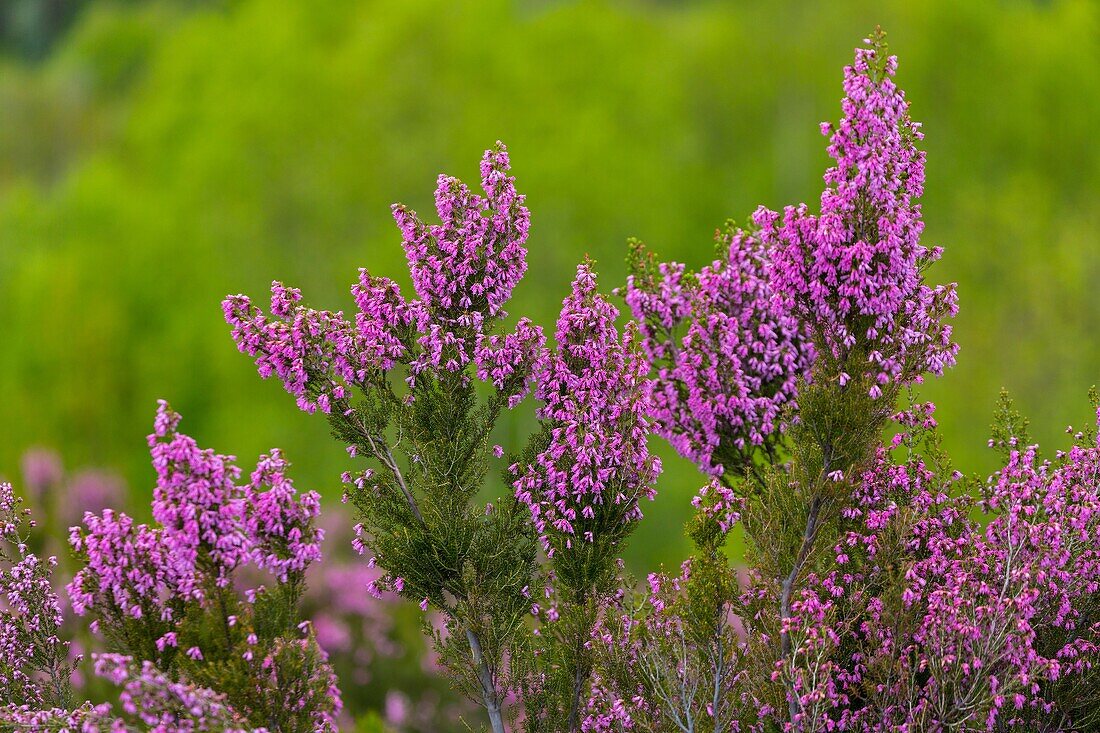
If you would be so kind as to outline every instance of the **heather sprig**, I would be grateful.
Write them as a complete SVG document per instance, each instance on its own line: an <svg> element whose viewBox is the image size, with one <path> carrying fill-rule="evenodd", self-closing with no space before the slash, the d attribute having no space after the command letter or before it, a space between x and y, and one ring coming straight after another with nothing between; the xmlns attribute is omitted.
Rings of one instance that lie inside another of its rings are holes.
<svg viewBox="0 0 1100 733"><path fill-rule="evenodd" d="M696 274L677 263L660 263L641 243L631 242L631 272L625 290L626 303L639 323L644 349L656 373L647 385L659 433L678 451L710 475L736 474L751 466L759 455L774 457L794 409L799 382L808 378L814 355L808 329L783 306L770 283L767 251L755 235L729 224L717 234L719 258Z"/></svg>
<svg viewBox="0 0 1100 733"><path fill-rule="evenodd" d="M900 388L953 364L956 349L944 320L955 312L954 287L930 287L923 282L924 271L940 254L919 243L923 227L918 199L923 189L923 153L916 149L920 129L908 118L908 103L893 82L897 59L888 57L881 32L856 51L856 62L845 69L844 117L833 134L829 152L836 164L826 172L821 216L810 216L804 207L788 208L781 227L777 215L762 209L752 217L771 259L770 276L781 303L811 332L817 352L812 375L799 391L797 421L789 431L790 462L772 467L743 514L756 586L749 596L770 601L754 609L753 620L762 637L753 655L761 662L776 659L771 679L780 685L771 706L786 709L785 724L803 731L807 706L820 703L799 675L785 671L809 655L821 662L810 677L818 680L834 661L828 654L830 635L804 637L799 615L810 613L806 582L829 574L830 559L825 549L838 543L864 468L875 458L879 436L893 415ZM833 611L828 604L811 607L823 627ZM851 619L838 616L832 634L841 637ZM760 696L768 700L767 686L760 687Z"/></svg>
<svg viewBox="0 0 1100 733"><path fill-rule="evenodd" d="M43 559L29 551L28 533L31 523L9 483L0 483L0 706L13 709L23 706L46 709L69 707L71 694L70 678L74 665L69 658L69 644L60 636L63 621L61 603L52 585L52 574L57 560L52 557Z"/></svg>
<svg viewBox="0 0 1100 733"><path fill-rule="evenodd" d="M440 176L435 199L440 224L427 224L405 206L393 206L418 299L406 300L392 281L362 272L353 292L358 310L354 318L304 307L299 291L274 284L270 314L263 314L246 296L231 296L223 306L240 351L255 357L261 376L278 376L303 409L324 412L351 456L368 460L369 467L345 474L346 496L358 511L357 544L384 573L363 592L389 590L442 613L444 626L434 632L438 655L462 690L485 706L494 731L504 731L504 702L510 683L510 651L525 624L530 604L522 591L533 583L535 544L526 509L513 501L479 504L475 499L494 460L489 437L503 409L512 409L527 394L545 356L543 331L522 318L511 332L503 329L504 307L524 273L529 214L510 174L507 150L500 143L482 157L481 196L453 177Z"/></svg>
<svg viewBox="0 0 1100 733"><path fill-rule="evenodd" d="M819 215L811 214L805 204L787 207L782 215L761 207L751 217L761 240L770 253L772 283L788 309L811 329L819 352L833 362L825 375L842 383L861 377L870 384L868 391L873 398L909 383L921 381L925 373L940 374L954 363L958 347L951 339L952 328L946 321L958 311L954 285L929 286L922 280L926 268L940 258L943 249L922 245L923 219L919 199L923 193L925 153L915 146L924 137L919 124L909 118L909 103L894 81L898 60L887 53L884 34L879 31L856 51L854 63L844 69L843 117L837 125L822 123L822 133L831 137L827 151L835 164L826 171Z"/></svg>
<svg viewBox="0 0 1100 733"><path fill-rule="evenodd" d="M233 458L200 448L194 439L178 432L179 415L161 401L148 443L158 479L153 494L153 525L137 524L127 515L107 509L100 515L86 514L83 527L73 527L70 540L83 565L68 587L75 612L90 617L110 652L140 661L140 671L131 674L139 692L152 677L216 691L248 726L281 731L333 730L341 702L334 675L309 626L297 611L307 567L320 558L321 531L313 525L320 508L315 492L298 494L285 474L287 465L277 450L262 458L246 484ZM271 584L241 587L246 566ZM111 674L122 678L125 665L118 663Z"/></svg>
<svg viewBox="0 0 1100 733"><path fill-rule="evenodd" d="M94 658L94 669L96 674L119 688L119 706L126 716L112 721L112 730L129 730L140 727L151 730L204 732L248 730L246 720L226 704L224 696L211 690L171 679L162 673L148 660L138 663L129 657L117 654L96 654Z"/></svg>
<svg viewBox="0 0 1100 733"><path fill-rule="evenodd" d="M1097 602L1100 475L1095 435L1078 434L1078 443L1052 461L1039 460L1036 448L1009 437L1006 464L985 483L981 505L987 511L988 525L972 520L972 486L938 460L929 464L924 457L938 455L931 405L898 415L906 429L878 451L845 512L845 531L833 549L833 568L809 576L788 622L795 652L775 671L795 693L797 730L891 731L896 730L1087 730L1096 724L1096 666L1100 611ZM1019 423L1007 400L1003 401L995 434L1008 437ZM890 448L907 450L907 460L896 463L889 455Z"/></svg>
<svg viewBox="0 0 1100 733"><path fill-rule="evenodd" d="M527 508L549 562L552 591L539 618L543 619L535 683L526 690L528 731L577 730L583 715L581 709L593 663L589 638L603 608L615 592L618 579L617 557L627 537L642 516L640 500L653 498L661 461L648 452L649 421L646 415L645 376L649 368L636 343L636 333L630 325L621 336L614 324L619 311L598 293L596 276L589 262L579 265L570 295L564 300L556 330L556 347L537 373L535 396L540 403L537 414L543 424L522 459L511 466L517 500Z"/></svg>

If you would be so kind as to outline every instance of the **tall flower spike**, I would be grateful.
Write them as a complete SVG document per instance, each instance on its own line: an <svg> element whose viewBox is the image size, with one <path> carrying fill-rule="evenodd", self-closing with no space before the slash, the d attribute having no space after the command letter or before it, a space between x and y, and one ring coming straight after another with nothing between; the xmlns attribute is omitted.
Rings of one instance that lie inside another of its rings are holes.
<svg viewBox="0 0 1100 733"><path fill-rule="evenodd" d="M158 405L154 432L148 438L153 465L157 473L152 509L154 518L163 528L163 538L169 558L175 563L195 565L202 549L214 563L220 584L227 582L228 574L246 559L249 553L249 543L243 527L244 504L241 491L236 484L241 472L233 463L234 457L220 455L209 449L200 449L194 439L176 431L180 417L162 399Z"/></svg>
<svg viewBox="0 0 1100 733"><path fill-rule="evenodd" d="M769 443L785 428L784 411L794 404L799 378L808 378L814 351L804 327L777 301L767 277L766 253L753 234L729 227L718 235L724 256L694 275L678 263L658 263L637 243L633 245L634 272L628 279L624 297L640 327L645 351L657 371L648 388L658 432L681 454L712 476L741 468L755 448Z"/></svg>
<svg viewBox="0 0 1100 733"><path fill-rule="evenodd" d="M871 395L876 398L887 384L919 382L926 371L938 375L954 363L958 347L951 339L951 326L944 321L958 311L954 285L930 287L923 282L923 270L942 255L941 248L928 249L920 243L923 225L920 205L916 201L923 193L925 155L915 145L923 137L919 125L911 120L904 94L893 81L898 59L886 56L884 38L880 33L856 51L854 63L844 69L843 117L838 126L822 125L823 134L830 135L828 152L836 164L826 171L820 216L811 215L805 205L786 208L782 217L762 207L752 217L774 261L773 282L796 315L813 328L816 338L837 362L841 382L858 373L871 379Z"/></svg>
<svg viewBox="0 0 1100 733"><path fill-rule="evenodd" d="M439 176L435 199L441 225L424 224L414 212L399 204L393 206L394 217L401 231L415 290L432 324L420 340L425 353L415 366L422 369L429 364L454 372L459 371L471 360L478 336L486 331L489 321L505 317L504 305L526 270L526 242L530 220L523 196L516 192L515 179L507 174L510 166L506 147L500 142L486 152L481 163L481 183L485 196L476 195L458 179L444 175Z"/></svg>
<svg viewBox="0 0 1100 733"><path fill-rule="evenodd" d="M545 547L552 555L556 548L570 548L575 541L594 541L596 533L619 532L642 516L638 500L655 496L653 484L660 469L660 460L648 453L646 442L648 430L644 384L648 366L636 347L633 326L620 338L614 324L618 310L596 292L596 277L588 263L579 266L571 295L564 300L556 331L557 348L537 374L536 396L542 403L537 415L549 427L549 442L529 466L514 466L516 497L528 506Z"/></svg>
<svg viewBox="0 0 1100 733"><path fill-rule="evenodd" d="M278 450L274 450L268 455L262 456L245 491L246 516L245 521L246 533L252 546L251 555L256 566L271 572L281 582L286 582L292 573L300 577L311 564L321 560L321 543L324 533L314 525L320 511L319 495L315 492L297 493L285 472L289 465Z"/></svg>

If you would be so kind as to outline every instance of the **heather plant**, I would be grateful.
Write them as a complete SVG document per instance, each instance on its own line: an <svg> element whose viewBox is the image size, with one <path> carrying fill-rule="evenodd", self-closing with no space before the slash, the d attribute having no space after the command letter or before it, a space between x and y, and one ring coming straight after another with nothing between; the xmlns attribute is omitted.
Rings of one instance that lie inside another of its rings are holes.
<svg viewBox="0 0 1100 733"><path fill-rule="evenodd" d="M96 673L124 686L133 701L122 706L148 724L160 714L163 700L177 700L189 686L217 700L243 726L283 731L332 730L341 703L334 676L310 626L297 612L308 566L319 559L322 534L313 524L320 507L315 492L298 494L285 473L288 465L277 450L262 457L246 483L232 458L199 447L193 439L176 431L180 417L161 401L149 443L157 479L152 506L154 525L138 524L126 514L107 509L98 515L87 512L82 526L73 528L69 539L83 566L67 587L75 613L91 618L90 627L101 636L110 655L97 658ZM247 565L264 572L269 585L238 587L240 572Z"/></svg>
<svg viewBox="0 0 1100 733"><path fill-rule="evenodd" d="M70 599L107 651L91 655L93 674L113 687L118 704L75 703L69 682L75 668L52 575L57 560L42 561L10 486L0 488L0 724L19 730L334 730L343 706L333 667L355 686L398 657L392 606L398 597L413 601L434 648L425 665L445 668L455 688L482 706L492 731L916 731L1091 730L1100 723L1100 398L1092 397L1098 426L1074 434L1072 448L1045 459L1005 397L990 440L1004 464L985 481L959 473L941 447L934 405L918 400L916 387L954 364L955 288L924 280L942 250L922 244L923 136L895 79L897 64L878 32L845 70L841 122L822 126L831 160L818 207L759 208L742 228L730 222L718 232L715 261L695 273L632 242L624 301L637 322L618 327L619 310L600 293L591 261L582 262L560 311L552 349L527 317L510 327L505 307L525 273L530 216L499 143L481 159L481 194L448 175L437 180L435 225L400 204L393 208L416 297L408 300L392 280L360 270L353 316L308 308L298 290L275 282L267 313L239 294L222 304L239 350L254 358L261 377L277 377L305 412L321 412L358 467L342 477L359 522L335 538L369 558L356 565L322 565L319 496L295 491L280 451L263 456L246 480L232 456L219 455L178 431L180 417L161 402L148 443L157 476L149 525L109 507L119 498L105 482L69 487L80 501L64 503L60 465L44 452L27 457L27 482L49 525L80 520L69 536L80 569L68 585ZM680 566L633 581L619 558L662 469L647 445L652 430L706 476L686 530L694 551ZM387 724L430 730L466 712L392 686L382 703ZM531 393L540 426L522 448L493 445L496 422ZM485 503L486 478L495 467L510 486L510 495ZM745 539L747 568L738 571L725 554L732 533ZM69 520L75 502L100 509Z"/></svg>
<svg viewBox="0 0 1100 733"><path fill-rule="evenodd" d="M641 515L639 500L651 496L659 464L646 450L649 421L643 391L645 366L632 328L620 336L614 323L618 311L597 292L591 264L581 265L558 322L556 350L547 352L541 329L524 318L508 333L501 328L505 304L524 273L529 214L515 186L503 144L486 152L481 167L483 197L452 177L440 176L435 199L440 225L427 225L402 205L393 207L418 299L407 301L393 282L362 271L353 292L359 310L353 319L299 305L300 293L275 282L269 315L242 296L228 298L223 305L240 350L256 358L261 376L278 376L303 410L324 412L351 456L368 458L373 466L345 476L348 498L359 511L357 547L385 572L370 590L395 592L443 615L443 628L430 630L440 659L460 689L485 707L493 731L504 731L506 698L521 692L525 726L533 730L577 729L592 664L588 640L604 602L615 589L620 546ZM492 460L504 458L504 447L490 444L491 431L502 410L515 407L530 391L534 382L541 428L506 469L515 496L485 505L476 501Z"/></svg>
<svg viewBox="0 0 1100 733"><path fill-rule="evenodd" d="M653 499L661 462L648 452L646 441L649 425L643 387L648 366L636 344L633 327L620 336L614 324L618 310L596 292L596 278L588 262L579 266L571 295L564 301L556 332L556 348L535 373L542 431L531 440L522 459L511 466L517 499L531 510L531 519L548 560L545 609L536 604L531 611L539 618L539 643L524 693L526 708L525 728L530 731L578 730L583 715L583 703L594 663L591 636L603 609L616 593L619 579L618 552L641 515L640 499Z"/></svg>
<svg viewBox="0 0 1100 733"><path fill-rule="evenodd" d="M223 304L240 350L255 358L261 375L279 377L303 410L324 412L352 457L367 457L374 465L345 477L348 498L359 510L356 545L382 573L368 588L393 592L440 611L444 627L434 632L435 646L457 685L485 707L493 731L504 731L508 716L528 731L861 730L996 730L1021 724L1063 730L1089 723L1095 700L1096 478L1094 436L1049 464L1020 449L1012 418L1001 416L996 443L1011 446L1005 468L985 484L960 476L940 447L933 405L916 401L912 389L955 363L950 321L957 309L954 285L927 285L924 274L942 253L921 243L924 155L882 35L876 34L845 70L841 122L822 126L834 164L825 173L819 213L802 204L779 213L760 207L744 229L729 223L718 235L718 259L695 274L632 243L625 300L637 322L619 333L616 309L598 293L591 263L582 264L558 319L554 349L544 349L542 331L523 318L512 332L502 332L503 307L523 273L529 215L514 186L503 145L485 153L481 196L443 175L435 196L441 225L427 225L401 205L394 208L418 299L407 301L391 281L361 272L355 318L301 306L299 292L275 282L269 315L238 295ZM655 572L639 590L617 559L661 470L645 444L652 429L708 476L686 530L695 550L676 572ZM541 428L507 466L515 496L482 506L475 499L488 470L492 426L502 409L515 407L533 387ZM746 539L748 570L738 574L724 552L735 530Z"/></svg>
<svg viewBox="0 0 1100 733"><path fill-rule="evenodd" d="M914 145L922 137L892 79L897 66L879 33L845 71L844 119L835 127L823 125L835 165L827 171L819 216L803 205L778 214L760 208L747 231L730 228L719 239L741 286L758 294L745 302L717 298L707 282L728 263L722 259L695 276L676 263L661 264L635 244L626 300L645 328L653 370L650 387L661 430L680 452L716 478L696 497L697 514L687 528L697 550L677 575L652 574L647 595L623 597L599 628L600 659L584 725L589 730L1007 730L1084 730L1097 723L1095 505L1099 494L1096 430L1077 434L1075 447L1044 463L1026 443L1020 418L1003 402L990 444L1005 451L1006 466L984 483L956 472L941 447L932 404L916 401L907 388L953 364L957 349L947 320L956 311L954 287L925 285L922 274L941 252L920 245L923 154ZM717 306L734 334L726 340L748 348L710 350L691 320ZM748 575L739 583L716 549L736 522L748 545ZM809 340L806 362L782 361L781 333ZM773 327L789 317L799 325L782 332ZM771 371L759 367L766 355L776 360ZM710 412L688 407L710 400ZM783 405L777 421L766 408Z"/></svg>
<svg viewBox="0 0 1100 733"><path fill-rule="evenodd" d="M23 707L38 709L66 708L70 705L71 689L69 679L73 666L69 658L69 646L61 636L62 610L60 601L52 586L52 574L56 558L43 559L29 551L29 528L28 511L22 508L10 484L0 484L0 629L0 703L6 712Z"/></svg>

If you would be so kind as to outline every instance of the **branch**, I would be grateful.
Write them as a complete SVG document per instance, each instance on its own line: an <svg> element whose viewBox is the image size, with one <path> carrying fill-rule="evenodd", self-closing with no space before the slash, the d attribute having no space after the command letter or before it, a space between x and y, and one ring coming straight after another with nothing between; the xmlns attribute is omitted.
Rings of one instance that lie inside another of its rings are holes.
<svg viewBox="0 0 1100 733"><path fill-rule="evenodd" d="M791 654L791 642L789 630L783 628L783 624L791 615L791 606L790 601L794 585L812 549L818 531L820 513L823 503L822 497L818 493L811 502L800 548L790 572L783 580L780 603L781 649L782 659L787 660ZM792 724L799 711L793 689L788 690L788 709Z"/></svg>
<svg viewBox="0 0 1100 733"><path fill-rule="evenodd" d="M482 693L484 704L488 713L493 733L506 733L501 713L500 705L493 678L482 650L480 642L476 634L471 628L467 628L466 633L467 639L470 646L477 675L482 688Z"/></svg>

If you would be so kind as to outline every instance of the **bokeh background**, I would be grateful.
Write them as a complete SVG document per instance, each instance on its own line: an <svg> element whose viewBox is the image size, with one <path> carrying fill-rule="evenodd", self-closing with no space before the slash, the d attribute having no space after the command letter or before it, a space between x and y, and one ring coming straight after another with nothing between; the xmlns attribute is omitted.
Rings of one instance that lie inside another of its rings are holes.
<svg viewBox="0 0 1100 733"><path fill-rule="evenodd" d="M316 307L347 308L359 265L409 284L389 205L398 200L430 215L435 176L444 171L475 181L480 152L498 138L510 145L516 177L533 213L529 272L509 309L550 327L580 257L596 258L605 292L624 282L625 238L638 235L665 257L700 265L713 256L712 232L728 217L743 221L758 204L816 203L827 158L817 123L838 118L842 68L861 39L881 23L900 62L899 78L927 135L926 241L947 249L930 278L960 283L959 365L924 391L938 403L947 444L964 471L987 472L994 458L984 446L999 388L1012 390L1040 440L1058 446L1065 426L1090 419L1085 392L1100 376L1100 6L1084 0L751 2L649 2L266 0L153 1L2 0L0 21L0 474L18 479L20 458L31 445L53 447L69 466L99 466L124 476L136 507L148 502L153 478L144 443L159 396L171 401L200 442L250 461L273 445L286 448L299 487L316 487L334 502L347 458L321 420L298 412L276 382L263 382L231 342L218 305L226 293L246 292L262 300L273 278L299 286ZM658 498L628 551L638 570L682 558L680 527L700 478L670 455ZM533 423L527 404L501 430L500 442L516 448Z"/></svg>

